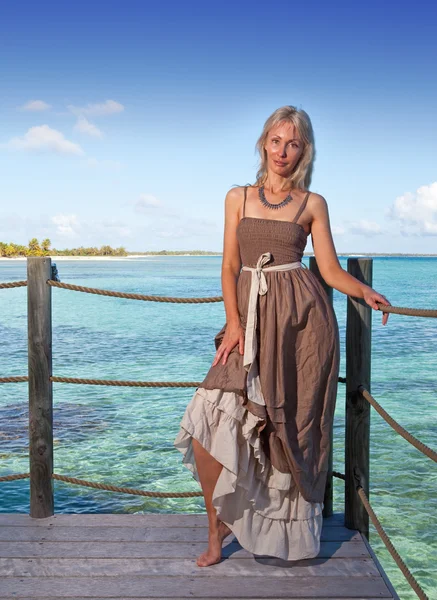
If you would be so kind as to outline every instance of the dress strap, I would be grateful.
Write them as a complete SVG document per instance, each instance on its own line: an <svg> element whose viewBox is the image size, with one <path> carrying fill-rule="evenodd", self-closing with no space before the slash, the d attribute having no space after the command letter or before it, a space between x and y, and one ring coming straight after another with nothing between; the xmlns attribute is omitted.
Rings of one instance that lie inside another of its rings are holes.
<svg viewBox="0 0 437 600"><path fill-rule="evenodd" d="M242 219L245 215L245 207L247 195L247 186L244 186L244 199L243 206Z"/></svg>
<svg viewBox="0 0 437 600"><path fill-rule="evenodd" d="M308 191L295 216L293 220L291 221L294 223L296 223L302 213L305 208L308 198L311 192L309 191Z"/></svg>

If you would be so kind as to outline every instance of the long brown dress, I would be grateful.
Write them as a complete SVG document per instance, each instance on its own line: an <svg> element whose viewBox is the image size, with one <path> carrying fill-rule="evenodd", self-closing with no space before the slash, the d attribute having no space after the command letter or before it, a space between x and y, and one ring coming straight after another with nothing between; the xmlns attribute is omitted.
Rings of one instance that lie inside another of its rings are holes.
<svg viewBox="0 0 437 600"><path fill-rule="evenodd" d="M245 352L242 356L235 345L224 366L221 362L211 367L186 408L174 445L183 455L183 462L199 482L192 445L193 436L223 467L213 493L213 504L220 519L228 525L242 546L250 552L292 560L315 557L319 553L324 492L326 483L332 424L336 400L340 356L338 324L334 311L319 280L301 261L307 242L307 235L303 227L297 222L305 207L310 191L306 195L292 222L245 216L246 188L242 216L236 232L243 266L237 282L238 311L245 334ZM226 329L226 323L215 337L215 348L219 348Z"/></svg>

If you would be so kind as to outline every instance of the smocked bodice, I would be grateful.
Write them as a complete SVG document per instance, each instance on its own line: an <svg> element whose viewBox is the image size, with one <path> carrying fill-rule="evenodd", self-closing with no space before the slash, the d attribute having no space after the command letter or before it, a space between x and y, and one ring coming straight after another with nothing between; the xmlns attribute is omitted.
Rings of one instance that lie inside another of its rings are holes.
<svg viewBox="0 0 437 600"><path fill-rule="evenodd" d="M255 267L259 256L265 252L270 252L273 257L268 266L275 264L283 264L301 260L307 243L307 234L301 226L293 222L251 217L244 217L238 222L237 237L239 243L241 260L243 265Z"/></svg>

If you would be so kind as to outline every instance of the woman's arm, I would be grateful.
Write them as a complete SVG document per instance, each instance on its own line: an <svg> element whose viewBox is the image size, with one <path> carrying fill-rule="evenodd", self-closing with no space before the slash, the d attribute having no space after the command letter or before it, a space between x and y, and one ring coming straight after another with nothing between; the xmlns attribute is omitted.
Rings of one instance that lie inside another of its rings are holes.
<svg viewBox="0 0 437 600"><path fill-rule="evenodd" d="M221 279L226 318L226 330L221 344L216 353L212 366L216 365L222 359L222 363L225 364L228 356L232 349L239 343L240 354L244 354L244 332L240 322L237 298L237 283L241 268L240 251L236 233L243 201L243 188L232 188L227 194L225 200L225 212L224 241L222 265Z"/></svg>
<svg viewBox="0 0 437 600"><path fill-rule="evenodd" d="M333 240L330 225L329 213L327 203L324 197L318 194L313 193L310 197L311 201L307 204L312 214L311 233L314 252L319 270L322 277L329 286L347 295L358 298L363 298L373 309L378 310L377 302L390 306L390 302L382 295L369 286L363 283L345 271L341 266L338 259ZM383 326L388 320L388 313L384 313L382 319Z"/></svg>

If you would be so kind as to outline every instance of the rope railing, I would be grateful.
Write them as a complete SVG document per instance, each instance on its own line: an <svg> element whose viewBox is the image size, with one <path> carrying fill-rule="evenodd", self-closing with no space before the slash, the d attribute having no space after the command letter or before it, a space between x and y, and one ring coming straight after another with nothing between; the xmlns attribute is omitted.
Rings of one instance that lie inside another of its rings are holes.
<svg viewBox="0 0 437 600"><path fill-rule="evenodd" d="M392 428L405 439L420 451L437 463L437 453L415 437L395 421L381 406L364 386L359 385L358 390L362 395L375 409Z"/></svg>
<svg viewBox="0 0 437 600"><path fill-rule="evenodd" d="M75 384L98 385L102 385L122 387L195 387L199 387L202 382L185 382L165 381L161 382L155 381L140 381L93 379L52 376L49 379L54 382ZM19 383L28 381L28 376L14 376L10 377L0 377L0 384L5 383ZM339 377L338 380L341 383L345 383L345 378Z"/></svg>
<svg viewBox="0 0 437 600"><path fill-rule="evenodd" d="M65 283L49 279L46 283L51 286L81 292L107 296L146 301L177 303L206 303L219 302L223 301L223 296L207 297L203 298L195 297L190 298L178 297L171 297L128 293L88 287ZM424 309L386 305L376 302L380 311L387 313L401 314L404 315L437 318L437 309ZM18 281L14 282L0 283L0 289L11 288L23 286L27 286L27 281Z"/></svg>
<svg viewBox="0 0 437 600"><path fill-rule="evenodd" d="M224 300L222 296L200 298L196 297L191 298L148 295L113 291L103 289L93 288L58 282L53 280L47 280L47 284L53 287L63 288L75 291L93 294L137 300L159 302L182 303L203 303L220 302Z"/></svg>
<svg viewBox="0 0 437 600"><path fill-rule="evenodd" d="M355 471L354 476L358 482L356 490L363 505L378 533L390 554L414 591L421 600L430 600L406 565L403 561L381 524L378 518L373 510L365 492L361 484L361 480Z"/></svg>
<svg viewBox="0 0 437 600"><path fill-rule="evenodd" d="M376 302L380 311L387 313L391 313L410 316L415 316L433 318L437 318L437 309L424 309L405 307L400 307L388 305L381 304L380 302Z"/></svg>
<svg viewBox="0 0 437 600"><path fill-rule="evenodd" d="M0 283L0 289L5 289L19 287L27 286L27 281L18 281L14 282Z"/></svg>
<svg viewBox="0 0 437 600"><path fill-rule="evenodd" d="M148 497L169 498L199 497L203 495L202 491L196 492L165 492L145 491L137 489L117 486L109 484L105 484L97 482L93 482L63 475L52 473L51 477L56 480L92 488L104 490ZM31 473L22 473L20 474L14 474L0 477L0 482L7 481L11 481L29 478Z"/></svg>

